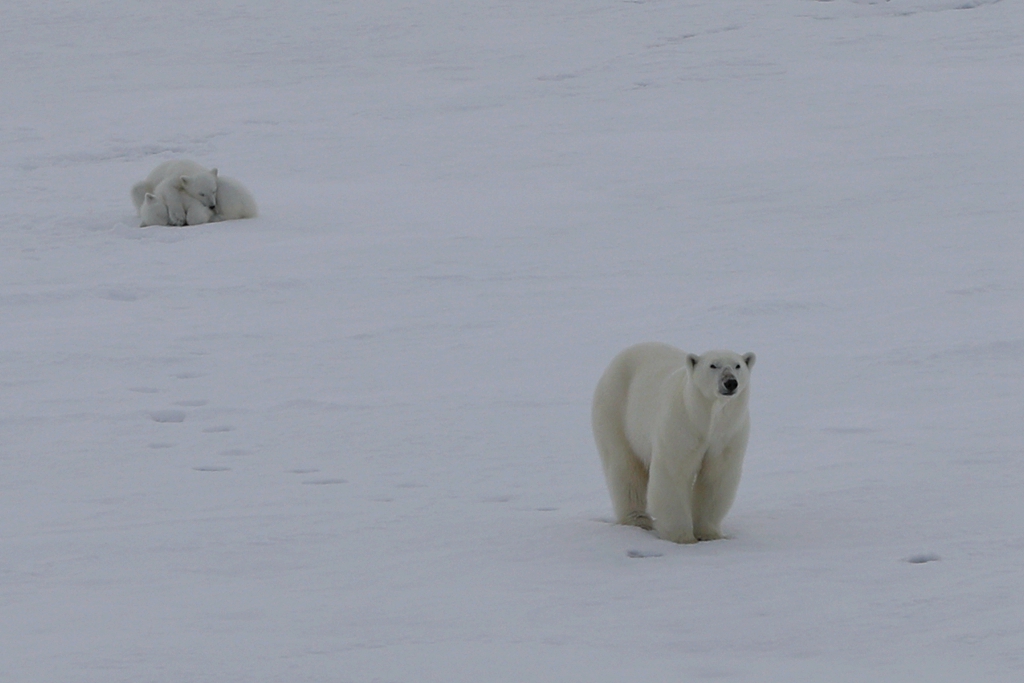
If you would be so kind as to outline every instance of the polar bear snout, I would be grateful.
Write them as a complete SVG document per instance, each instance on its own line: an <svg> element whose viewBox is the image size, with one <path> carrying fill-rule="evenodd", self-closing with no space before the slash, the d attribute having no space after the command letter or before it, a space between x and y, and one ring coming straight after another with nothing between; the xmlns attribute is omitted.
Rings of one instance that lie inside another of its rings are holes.
<svg viewBox="0 0 1024 683"><path fill-rule="evenodd" d="M736 392L739 387L739 383L737 379L730 375L725 375L720 382L720 393L723 395L730 396L736 393Z"/></svg>

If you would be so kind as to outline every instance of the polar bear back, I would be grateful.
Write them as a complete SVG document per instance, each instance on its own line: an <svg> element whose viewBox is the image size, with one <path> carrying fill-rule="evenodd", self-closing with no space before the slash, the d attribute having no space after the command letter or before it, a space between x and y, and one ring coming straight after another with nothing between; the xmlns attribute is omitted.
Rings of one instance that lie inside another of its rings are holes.
<svg viewBox="0 0 1024 683"><path fill-rule="evenodd" d="M154 188L167 178L206 173L210 170L189 159L174 159L163 162L153 169L145 181L150 187Z"/></svg>
<svg viewBox="0 0 1024 683"><path fill-rule="evenodd" d="M653 446L652 440L662 408L673 400L678 384L686 381L686 352L666 344L654 341L631 346L616 356L600 381L595 396L594 412L596 417L602 412L601 420L595 420L595 424L621 430L637 457L646 465L650 465Z"/></svg>

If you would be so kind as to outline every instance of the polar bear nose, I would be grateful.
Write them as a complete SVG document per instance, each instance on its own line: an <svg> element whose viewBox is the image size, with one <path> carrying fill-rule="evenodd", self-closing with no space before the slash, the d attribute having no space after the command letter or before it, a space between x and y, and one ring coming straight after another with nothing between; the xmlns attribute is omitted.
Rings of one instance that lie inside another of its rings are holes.
<svg viewBox="0 0 1024 683"><path fill-rule="evenodd" d="M724 380L722 384L725 394L733 394L737 389L739 385L738 381L734 378L730 377Z"/></svg>

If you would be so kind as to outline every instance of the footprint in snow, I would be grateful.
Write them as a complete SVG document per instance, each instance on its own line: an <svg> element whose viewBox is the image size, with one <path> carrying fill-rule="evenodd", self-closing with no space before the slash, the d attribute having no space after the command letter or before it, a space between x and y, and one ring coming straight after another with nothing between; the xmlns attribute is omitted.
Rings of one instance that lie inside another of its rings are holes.
<svg viewBox="0 0 1024 683"><path fill-rule="evenodd" d="M905 559L906 562L913 564L920 564L937 561L941 559L938 555L931 553L922 553L913 555Z"/></svg>
<svg viewBox="0 0 1024 683"><path fill-rule="evenodd" d="M656 551L651 551L632 549L626 552L627 557L632 558L643 558L662 557L664 554Z"/></svg>

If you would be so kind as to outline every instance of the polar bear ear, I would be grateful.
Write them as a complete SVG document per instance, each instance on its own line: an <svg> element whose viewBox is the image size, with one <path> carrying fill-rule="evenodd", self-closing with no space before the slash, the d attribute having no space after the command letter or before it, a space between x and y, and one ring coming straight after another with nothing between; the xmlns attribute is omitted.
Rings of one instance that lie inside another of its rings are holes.
<svg viewBox="0 0 1024 683"><path fill-rule="evenodd" d="M148 201L155 201L156 199L155 195L151 193L146 193L145 196L145 200Z"/></svg>
<svg viewBox="0 0 1024 683"><path fill-rule="evenodd" d="M186 175L182 175L179 179L179 187L183 187L187 186L190 182L190 178Z"/></svg>
<svg viewBox="0 0 1024 683"><path fill-rule="evenodd" d="M743 356L743 360L747 366L748 370L752 368L756 360L756 356L753 352L749 352Z"/></svg>
<svg viewBox="0 0 1024 683"><path fill-rule="evenodd" d="M700 361L700 359L697 355L693 354L688 354L686 360L688 369L692 372Z"/></svg>

